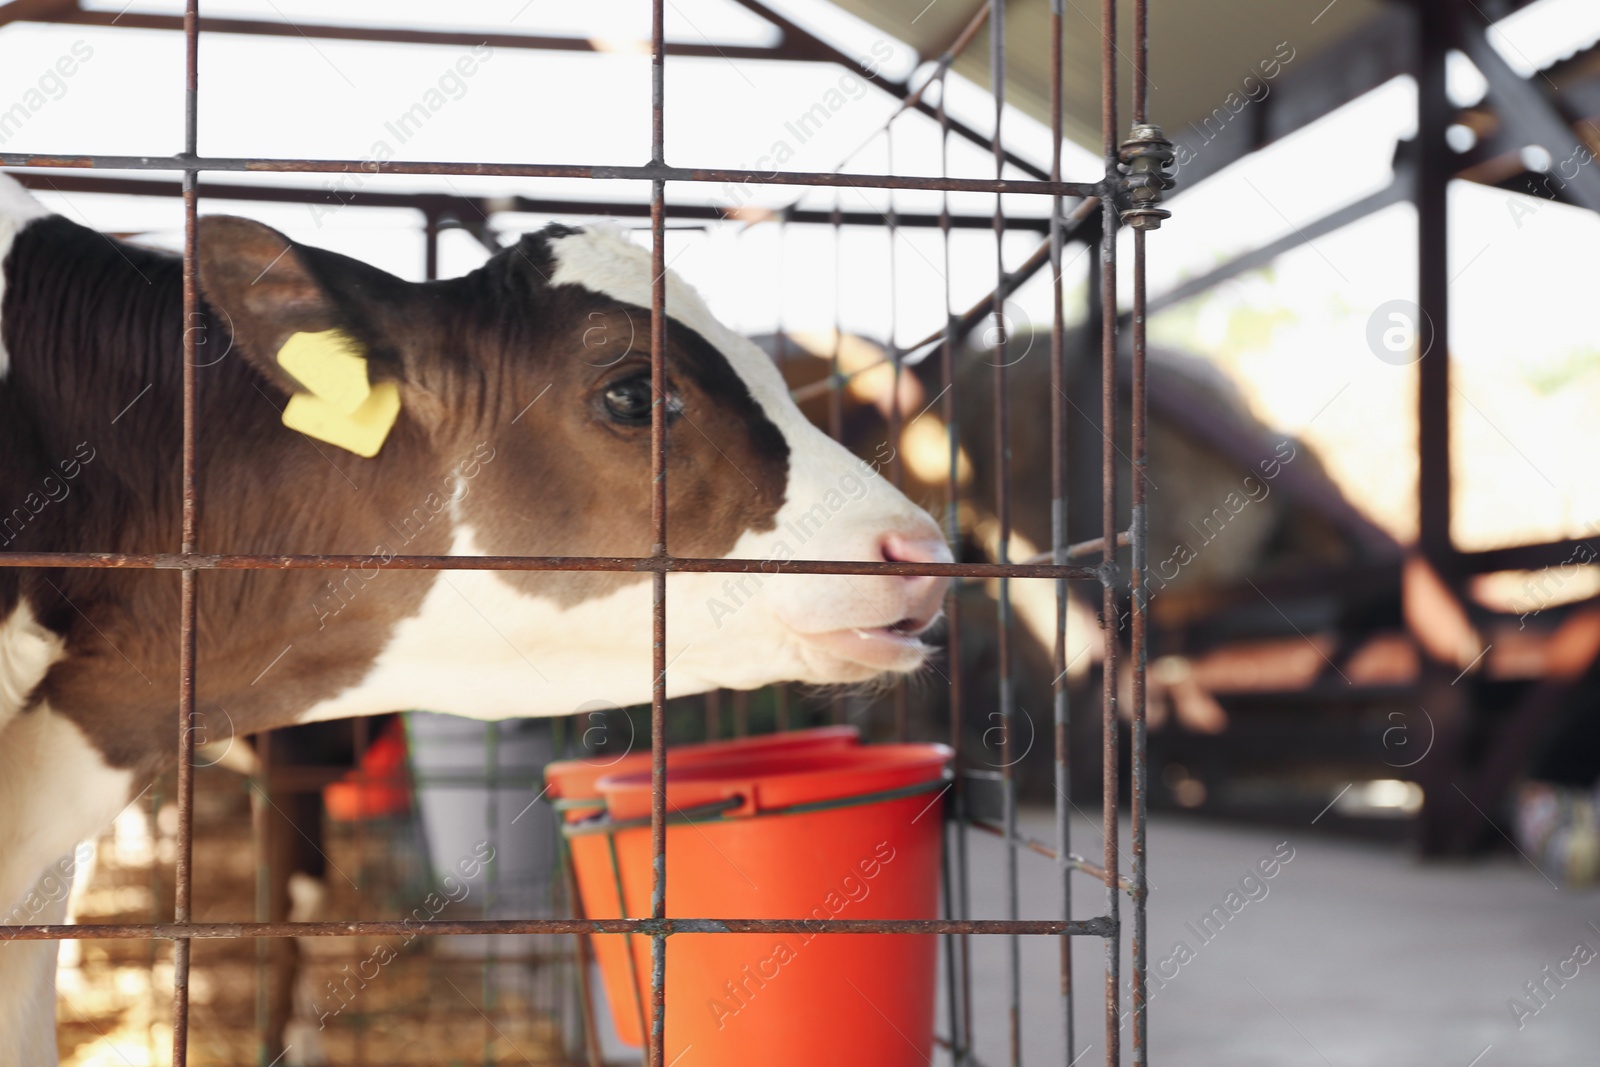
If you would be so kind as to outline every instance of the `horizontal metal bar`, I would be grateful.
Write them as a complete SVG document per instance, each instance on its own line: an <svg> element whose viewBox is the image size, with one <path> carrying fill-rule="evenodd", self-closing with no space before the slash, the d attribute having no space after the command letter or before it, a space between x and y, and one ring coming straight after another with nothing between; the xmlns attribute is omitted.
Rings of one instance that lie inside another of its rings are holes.
<svg viewBox="0 0 1600 1067"><path fill-rule="evenodd" d="M519 773L513 770L466 772L439 774L411 771L366 771L345 765L275 767L265 781L256 780L270 795L319 792L330 784L345 783L367 787L406 788L412 785L435 787L470 787L500 790L533 791L545 785L542 769ZM603 801L593 801L596 806L603 806Z"/></svg>
<svg viewBox="0 0 1600 1067"><path fill-rule="evenodd" d="M1068 559L1081 558L1088 555L1104 554L1105 540L1103 536L1068 545L1066 549L1066 555ZM1036 554L1021 562L1029 564L1050 562L1054 557L1053 550ZM1131 546L1131 535L1127 530L1118 534L1116 541L1118 549Z"/></svg>
<svg viewBox="0 0 1600 1067"><path fill-rule="evenodd" d="M198 186L200 198L409 209L435 215L452 215L465 222L484 221L500 211L563 216L649 217L651 205L635 201L601 201L572 198L534 198L519 196L464 196L438 193L331 189L324 187L206 182ZM706 204L666 203L666 218L756 223L781 219L789 223L883 227L885 217L879 212L751 207L723 207ZM180 181L92 175L30 173L25 170L13 174L25 187L46 191L139 196L181 196ZM934 229L941 225L940 214L895 212L896 225ZM953 229L993 229L991 215L951 215L948 222ZM1009 216L1007 228L1043 232L1050 226L1048 217Z"/></svg>
<svg viewBox="0 0 1600 1067"><path fill-rule="evenodd" d="M50 155L0 152L0 166L36 168L287 173L345 173L669 181L769 185L869 188L1083 197L1100 195L1104 181L1090 183L1008 179L982 179L817 172L759 171L674 167L663 164L623 165L322 160L287 158L84 155Z"/></svg>
<svg viewBox="0 0 1600 1067"><path fill-rule="evenodd" d="M470 48L479 45L502 48L650 56L651 42L563 36L419 30L379 27L325 25L230 18L203 17L198 21L201 32L261 36L275 36ZM854 71L860 66L847 55L765 9L746 4L783 30L784 40L775 46L680 42L665 42L664 55L708 59L792 62L832 62ZM182 31L182 16L70 9L61 13L39 13L34 19L41 22ZM936 112L904 83L881 78L869 80L906 104L932 118ZM1048 173L1033 162L1006 151L1007 162L1042 180ZM989 145L983 134L953 119L951 128L977 145Z"/></svg>
<svg viewBox="0 0 1600 1067"><path fill-rule="evenodd" d="M1458 574L1480 574L1503 570L1531 570L1592 561L1600 548L1600 536L1502 547L1458 553L1450 563Z"/></svg>
<svg viewBox="0 0 1600 1067"><path fill-rule="evenodd" d="M634 557L566 556L289 555L170 553L0 552L0 567L177 570L340 570L344 569L573 571L727 573L879 575L1100 580L1103 572L1097 567L1032 564L955 563L736 559L659 556Z"/></svg>
<svg viewBox="0 0 1600 1067"><path fill-rule="evenodd" d="M771 933L842 934L928 934L1114 936L1117 928L1105 916L1079 920L999 920L733 919L689 918L648 919L384 920L313 922L192 923L146 923L23 925L0 927L0 940L158 940L419 935L426 936L540 934L640 934L649 935Z"/></svg>
<svg viewBox="0 0 1600 1067"><path fill-rule="evenodd" d="M522 34L488 33L332 25L214 17L199 18L200 32L437 46L505 48L651 56L651 41ZM59 14L39 14L33 21L139 29L183 31L183 16L70 8ZM788 60L791 56L781 47L667 41L663 47L666 55L713 59Z"/></svg>
<svg viewBox="0 0 1600 1067"><path fill-rule="evenodd" d="M1067 862L1069 866L1103 883L1106 877L1105 868L1075 853L1069 853ZM1054 848L1034 838L1017 834L1012 840L1017 846L1052 860L1056 860L1058 855ZM967 823L975 828L1003 839L1006 835L1003 826L977 818L968 818ZM1119 886L1125 891L1132 892L1132 884L1128 878L1119 874L1118 878Z"/></svg>

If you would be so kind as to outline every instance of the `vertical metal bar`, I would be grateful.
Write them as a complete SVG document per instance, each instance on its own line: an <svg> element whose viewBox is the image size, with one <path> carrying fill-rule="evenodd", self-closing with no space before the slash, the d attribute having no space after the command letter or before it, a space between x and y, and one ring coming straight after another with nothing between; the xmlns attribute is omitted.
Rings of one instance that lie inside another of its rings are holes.
<svg viewBox="0 0 1600 1067"><path fill-rule="evenodd" d="M1004 260L1005 213L1003 197L996 193L994 215L996 288L992 307L997 331L994 349L994 435L997 516L999 527L997 562L1008 563L1011 530L1010 495L1009 397L1007 367L1007 326L1004 307L1006 274ZM1009 578L998 580L998 700L1001 723L1001 759L1003 818L1006 836L1005 890L1007 919L1017 921L1020 917L1013 739L1015 709L1010 644L1012 621ZM994 110L993 154L996 179L1004 178L1005 152L1001 144L1006 85L1005 0L990 0L990 56ZM1006 936L1010 1064L1019 1067L1022 1061L1020 936Z"/></svg>
<svg viewBox="0 0 1600 1067"><path fill-rule="evenodd" d="M1116 447L1118 319L1116 245L1119 218L1112 188L1102 199L1101 282L1102 336L1101 340L1102 530L1107 574L1103 578L1101 623L1104 642L1102 689L1102 810L1107 917L1120 924L1119 879L1117 665L1119 623L1117 583L1114 579L1117 537ZM1102 132L1106 184L1111 187L1120 178L1117 105L1117 0L1101 0ZM1115 935L1105 940L1105 1044L1107 1065L1120 1064L1120 925Z"/></svg>
<svg viewBox="0 0 1600 1067"><path fill-rule="evenodd" d="M352 724L354 763L358 787L365 790L371 780L366 770L365 757L371 742L371 719L365 716L354 719ZM353 824L356 853L360 860L354 873L359 902L364 902L366 889L367 823L365 819L357 818ZM366 1053L367 1014L363 1010L353 1016L355 1062L359 1066L369 1063ZM436 276L436 257L430 257L424 268L427 279L432 281ZM429 244L436 249L436 244L431 238ZM292 1002L289 1011L293 1012Z"/></svg>
<svg viewBox="0 0 1600 1067"><path fill-rule="evenodd" d="M247 788L251 802L252 835L256 859L255 898L254 914L257 922L271 921L272 856L268 840L269 792L272 769L273 731L264 731L255 740L259 776ZM276 1034L272 1033L272 1022L271 957L274 950L273 939L258 938L255 945L256 969L256 1010L258 1037L258 1062L270 1062L272 1056L278 1054Z"/></svg>
<svg viewBox="0 0 1600 1067"><path fill-rule="evenodd" d="M960 579L952 580L946 599L949 639L950 744L953 751L952 765L956 772L951 801L955 856L954 871L957 882L950 892L955 916L965 921L970 915L964 811L966 783L961 773L963 748L963 683L959 600ZM944 325L940 348L944 389L942 412L946 424L948 451L945 533L953 560L961 557L959 457L959 410L955 380L955 338L950 276L952 267L949 192L941 193L940 229L943 258ZM953 1057L956 1067L966 1067L972 1043L971 982L968 934L948 936L947 949L952 973L950 1009ZM941 176L949 176L950 121L946 109L946 74L942 73L937 114L940 127Z"/></svg>
<svg viewBox="0 0 1600 1067"><path fill-rule="evenodd" d="M789 355L789 340L787 336L784 295L788 292L784 268L787 231L790 211L786 208L778 218L777 229L777 266L778 298L774 344L775 358L781 373L787 378ZM781 681L773 687L775 706L775 731L782 732L789 730L790 708L790 685Z"/></svg>
<svg viewBox="0 0 1600 1067"><path fill-rule="evenodd" d="M667 339L664 180L652 181L651 219L652 229L651 356L653 404L651 428L653 553L661 557L667 554L666 436L667 420L665 361ZM652 769L651 833L653 882L651 915L655 920L666 918L666 749L665 726L666 702L666 571L653 571L653 675L651 721ZM652 165L664 166L664 0L652 0ZM664 1052L665 977L667 944L664 934L652 935L651 1018L649 1058L650 1067L665 1067Z"/></svg>
<svg viewBox="0 0 1600 1067"><path fill-rule="evenodd" d="M427 211L424 216L425 261L424 266L425 280L435 280L438 275L438 259L440 224L440 216L434 211Z"/></svg>
<svg viewBox="0 0 1600 1067"><path fill-rule="evenodd" d="M829 404L829 435L835 440L842 439L843 421L843 389L844 381L840 368L842 341L842 225L841 193L835 189L831 223L833 235L834 265L834 328L830 367L828 398ZM836 686L830 694L831 721L835 724L842 724L845 719L845 705L843 693Z"/></svg>
<svg viewBox="0 0 1600 1067"><path fill-rule="evenodd" d="M1418 261L1416 342L1420 356L1417 366L1418 489L1418 545L1425 560L1451 585L1456 584L1455 548L1452 537L1451 377L1449 323L1448 197L1453 161L1444 134L1455 113L1447 94L1446 59L1458 28L1449 7L1432 1L1417 3L1416 55L1418 171L1414 194L1417 223ZM1463 757L1461 749L1471 707L1471 689L1453 684L1459 666L1425 656L1420 694L1436 727L1437 743L1417 769L1425 797L1417 834L1419 849L1425 856L1457 851L1461 819L1475 819L1453 785Z"/></svg>
<svg viewBox="0 0 1600 1067"><path fill-rule="evenodd" d="M588 934L574 934L573 938L579 993L581 1023L583 1031L586 1067L603 1067L600 1040L594 1012L594 991L591 986L590 975L591 946ZM571 913L578 918L586 917L566 836L558 832L556 839ZM631 942L627 947L628 955L632 956ZM554 745L552 751L560 751Z"/></svg>
<svg viewBox="0 0 1600 1067"><path fill-rule="evenodd" d="M1058 566L1067 564L1069 540L1066 483L1066 402L1068 383L1065 360L1065 314L1062 278L1064 198L1056 194L1051 200L1050 249L1052 283L1051 384L1052 559ZM1072 883L1075 870L1071 863L1071 785L1069 756L1070 734L1070 700L1067 688L1066 629L1069 592L1067 581L1056 581L1056 627L1053 667L1057 672L1053 683L1054 771L1057 864L1062 890L1062 917L1072 919ZM1051 180L1060 182L1063 138L1063 0L1051 0ZM1071 1064L1076 1059L1071 936L1060 937L1059 983L1064 1025L1064 1063Z"/></svg>
<svg viewBox="0 0 1600 1067"><path fill-rule="evenodd" d="M501 725L499 721L484 722L486 787L485 834L492 847L502 851L503 845L498 835L498 794L500 790L499 746ZM494 1063L495 1039L498 1033L492 1019L496 997L492 978L496 957L496 939L491 937L480 965L480 985L482 1001L483 1064L488 1067ZM487 866L483 919L492 918L500 899L498 893L501 864L491 863Z"/></svg>
<svg viewBox="0 0 1600 1067"><path fill-rule="evenodd" d="M889 418L889 433L891 448L890 470L891 482L897 490L904 490L904 465L900 455L904 414L901 409L900 400L903 372L903 353L899 344L897 300L897 263L898 227L895 205L895 190L888 190L888 210L885 215L888 243L888 300L889 314L887 343L892 366ZM892 700L896 740L903 743L909 739L909 713L906 684L903 677L897 675L893 683ZM886 173L894 175L894 115L884 130L886 149Z"/></svg>
<svg viewBox="0 0 1600 1067"><path fill-rule="evenodd" d="M1132 1061L1135 1067L1147 1064L1146 1016L1147 916L1146 835L1147 825L1146 708L1147 628L1145 576L1147 545L1146 470L1148 462L1147 452L1145 228L1141 224L1133 230L1132 359L1131 390L1131 600L1132 718L1130 759L1132 836L1131 900L1133 915L1131 942ZM1147 120L1148 0L1134 0L1132 122L1143 125Z"/></svg>
<svg viewBox="0 0 1600 1067"><path fill-rule="evenodd" d="M834 259L833 343L830 358L829 401L829 435L837 441L842 437L843 408L842 379L840 364L842 337L842 210L839 191L835 190L831 219ZM839 705L835 697L835 712L839 711Z"/></svg>
<svg viewBox="0 0 1600 1067"><path fill-rule="evenodd" d="M788 370L789 346L786 331L786 321L784 295L787 291L784 267L785 263L785 251L789 218L793 204L785 207L778 215L776 225L776 267L775 271L778 297L775 312L774 335L774 359L782 373ZM741 236L749 231L741 230Z"/></svg>
<svg viewBox="0 0 1600 1067"><path fill-rule="evenodd" d="M1447 562L1454 551L1451 538L1450 401L1447 239L1447 196L1451 162L1443 134L1454 113L1446 92L1445 66L1452 25L1441 3L1418 3L1418 179L1415 187L1418 251L1418 301L1424 321L1415 324L1420 348L1431 320L1432 346L1418 363L1419 545L1432 562Z"/></svg>
<svg viewBox="0 0 1600 1067"><path fill-rule="evenodd" d="M622 935L625 942L631 997L641 1035L648 1035L647 1014L640 988L639 969L634 938L640 936L630 932ZM605 836L614 888L617 895L619 917L629 918L626 894L617 853L615 835L608 832ZM641 1063L646 1067L651 1066L652 1044L646 1037L641 1052Z"/></svg>
<svg viewBox="0 0 1600 1067"><path fill-rule="evenodd" d="M177 793L179 822L176 845L174 923L189 923L192 913L193 807L196 645L197 616L196 571L185 569L180 578L180 665ZM181 550L185 555L197 551L196 445L197 423L197 360L199 301L197 274L197 171L191 168L183 174L184 230L182 293L184 307L182 409L182 481ZM185 1067L188 1061L189 985L192 941L181 937L174 944L174 974L172 1060L174 1067ZM198 0L186 0L184 22L186 50L185 119L185 152L190 161L197 156Z"/></svg>
<svg viewBox="0 0 1600 1067"><path fill-rule="evenodd" d="M957 954L959 941L955 935L945 933L942 937L944 952L946 1007L953 1064L958 1067L965 1063L962 1021L959 1014L960 994ZM946 847L941 850L941 901L943 917L955 918L955 880L952 861L952 849ZM947 818L946 830L955 824Z"/></svg>

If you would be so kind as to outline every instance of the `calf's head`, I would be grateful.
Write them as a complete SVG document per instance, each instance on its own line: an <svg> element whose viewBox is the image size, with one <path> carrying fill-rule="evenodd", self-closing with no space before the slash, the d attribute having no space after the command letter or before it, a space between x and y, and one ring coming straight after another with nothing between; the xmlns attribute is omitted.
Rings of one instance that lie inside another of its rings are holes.
<svg viewBox="0 0 1600 1067"><path fill-rule="evenodd" d="M356 461L370 477L408 479L421 499L440 488L454 554L636 556L651 554L651 413L660 400L666 411L668 549L673 555L782 561L787 559L947 561L937 524L864 463L812 426L791 401L779 373L756 346L721 325L690 286L668 273L664 397L651 390L650 256L615 230L553 226L525 237L464 278L415 285L331 252L300 246L256 222L216 216L201 221L201 290L252 369L287 396L304 388L276 359L291 335L338 329L365 358L372 383L395 382L401 415L375 458ZM396 625L385 654L423 690L427 673L456 679L465 714L563 713L593 698L625 703L649 698L651 582L642 572L453 572L431 587L419 614ZM673 694L791 680L814 683L852 682L921 666L928 652L920 636L937 618L945 582L926 577L779 574L770 566L749 574L677 573L668 576L668 687ZM397 541L408 519L395 515L376 551L419 551Z"/></svg>

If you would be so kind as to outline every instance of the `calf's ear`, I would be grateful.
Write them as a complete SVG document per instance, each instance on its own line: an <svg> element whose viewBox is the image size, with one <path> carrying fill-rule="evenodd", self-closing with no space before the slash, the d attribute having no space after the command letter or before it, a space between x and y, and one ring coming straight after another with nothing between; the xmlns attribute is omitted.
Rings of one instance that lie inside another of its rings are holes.
<svg viewBox="0 0 1600 1067"><path fill-rule="evenodd" d="M231 348L288 399L282 410L285 426L367 457L376 455L399 414L404 364L397 338L406 336L414 286L377 269L338 254L294 244L284 234L247 219L215 215L199 220L199 277L202 295L230 334Z"/></svg>
<svg viewBox="0 0 1600 1067"><path fill-rule="evenodd" d="M338 389L338 382L349 373L349 364L339 364L338 354L365 359L373 383L405 378L400 342L410 328L406 321L414 314L416 286L379 269L342 255L297 244L265 224L238 217L209 216L199 219L199 280L202 296L231 337L232 349L282 392L290 395L310 387ZM332 353L331 369L311 383L302 377L321 352ZM288 345L287 359L279 361Z"/></svg>

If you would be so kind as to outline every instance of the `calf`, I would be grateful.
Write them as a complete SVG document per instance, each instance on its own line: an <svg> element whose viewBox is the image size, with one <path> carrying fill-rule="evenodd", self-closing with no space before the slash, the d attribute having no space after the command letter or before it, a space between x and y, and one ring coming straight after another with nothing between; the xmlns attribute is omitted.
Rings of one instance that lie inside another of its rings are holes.
<svg viewBox="0 0 1600 1067"><path fill-rule="evenodd" d="M720 325L686 283L668 276L667 396L650 388L650 256L611 229L547 226L461 278L418 285L239 218L204 217L198 231L201 316L183 323L179 259L118 241L52 214L0 174L0 547L8 551L172 552L180 543L182 331L197 330L199 550L214 553L645 555L651 553L650 416L658 400L668 409L667 512L671 551L705 558L948 561L934 521L803 418L761 351ZM197 710L213 733L247 734L292 723L421 707L483 718L565 714L597 699L624 706L650 699L652 587L645 573L390 570L378 564L341 571L217 571L198 574ZM0 907L7 923L57 922L73 844L97 833L171 761L177 745L180 577L170 571L0 568ZM668 695L777 682L846 683L921 667L946 583L933 577L773 575L672 574L667 619ZM53 1063L53 942L0 942L0 1065Z"/></svg>

